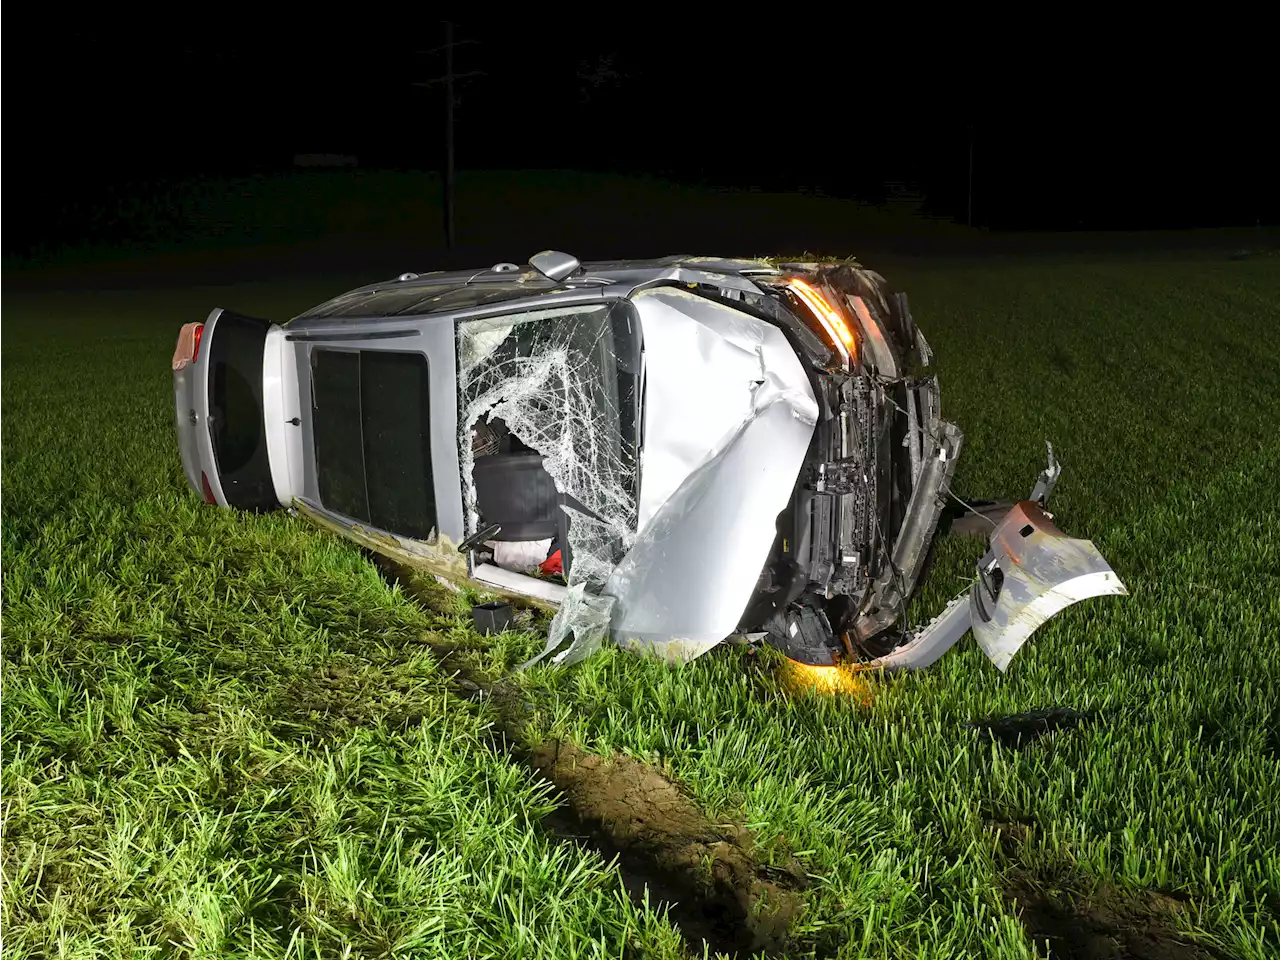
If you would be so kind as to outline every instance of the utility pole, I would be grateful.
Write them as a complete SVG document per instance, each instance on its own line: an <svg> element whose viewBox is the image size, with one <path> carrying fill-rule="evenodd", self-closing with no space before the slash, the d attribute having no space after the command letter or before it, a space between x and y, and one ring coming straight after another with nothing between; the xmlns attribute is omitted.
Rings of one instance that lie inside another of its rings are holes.
<svg viewBox="0 0 1280 960"><path fill-rule="evenodd" d="M469 77L483 75L483 71L469 71L459 74L454 70L454 48L462 43L470 43L475 41L454 41L454 25L452 21L445 21L445 42L442 46L419 52L430 54L443 50L445 54L445 72L443 76L415 83L414 86L427 87L443 84L445 88L445 156L442 180L443 192L442 196L445 240L448 248L453 248L455 244L455 133L456 81Z"/></svg>
<svg viewBox="0 0 1280 960"><path fill-rule="evenodd" d="M455 147L454 113L455 109L454 46L453 23L449 21L445 23L446 37L445 47L446 63L446 158L443 182L444 225L447 248L453 248L455 244L454 211Z"/></svg>
<svg viewBox="0 0 1280 960"><path fill-rule="evenodd" d="M973 225L973 161L974 129L972 125L969 125L968 176L967 225L971 228Z"/></svg>

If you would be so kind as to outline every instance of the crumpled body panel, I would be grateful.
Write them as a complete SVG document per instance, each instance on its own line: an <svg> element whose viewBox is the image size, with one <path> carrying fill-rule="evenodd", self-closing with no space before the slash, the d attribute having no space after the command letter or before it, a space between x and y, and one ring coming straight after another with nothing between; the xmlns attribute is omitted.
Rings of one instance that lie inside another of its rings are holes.
<svg viewBox="0 0 1280 960"><path fill-rule="evenodd" d="M979 579L970 592L971 629L981 649L1002 673L1033 631L1068 606L1083 599L1107 595L1127 595L1127 589L1091 541L1067 537L1051 521L1047 513L1033 501L1021 501L1010 510L992 534L989 551L978 564Z"/></svg>
<svg viewBox="0 0 1280 960"><path fill-rule="evenodd" d="M660 288L635 295L646 343L647 405L638 537L603 589L617 600L612 623L613 636L623 647L643 647L672 660L687 660L713 647L736 629L776 535L776 518L789 500L817 420L818 406L805 370L780 329L724 305L671 288Z"/></svg>

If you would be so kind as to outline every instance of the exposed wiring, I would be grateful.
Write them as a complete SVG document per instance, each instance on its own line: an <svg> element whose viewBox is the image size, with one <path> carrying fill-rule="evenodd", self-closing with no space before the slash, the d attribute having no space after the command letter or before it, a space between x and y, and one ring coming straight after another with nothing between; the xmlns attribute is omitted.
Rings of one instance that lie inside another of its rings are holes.
<svg viewBox="0 0 1280 960"><path fill-rule="evenodd" d="M997 528L999 524L953 493L948 484L946 491L947 495L954 499L970 512L990 523L993 528Z"/></svg>
<svg viewBox="0 0 1280 960"><path fill-rule="evenodd" d="M907 383L906 378L901 378L891 379L877 376L876 380L882 389L882 394L882 398L886 404L905 416L908 412L895 402L886 390L882 388L888 386L894 386Z"/></svg>

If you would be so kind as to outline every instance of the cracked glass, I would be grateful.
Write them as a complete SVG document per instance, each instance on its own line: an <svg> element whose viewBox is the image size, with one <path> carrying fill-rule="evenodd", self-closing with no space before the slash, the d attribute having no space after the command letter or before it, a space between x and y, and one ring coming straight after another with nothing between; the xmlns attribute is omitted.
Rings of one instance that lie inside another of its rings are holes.
<svg viewBox="0 0 1280 960"><path fill-rule="evenodd" d="M638 496L639 324L628 302L618 301L558 307L463 321L458 324L459 442L468 534L476 532L479 516L473 472L476 454L474 432L482 422L501 421L515 438L539 455L560 496L559 508L567 514L570 562L567 584L601 586L635 539Z"/></svg>

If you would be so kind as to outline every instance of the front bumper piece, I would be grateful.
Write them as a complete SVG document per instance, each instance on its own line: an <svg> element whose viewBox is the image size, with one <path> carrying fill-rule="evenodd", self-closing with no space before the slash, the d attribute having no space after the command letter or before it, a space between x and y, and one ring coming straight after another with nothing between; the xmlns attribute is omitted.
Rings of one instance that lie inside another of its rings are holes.
<svg viewBox="0 0 1280 960"><path fill-rule="evenodd" d="M1068 537L1053 524L1050 516L1036 501L1019 501L993 531L988 551L978 564L978 580L969 591L970 626L981 649L1001 671L1006 671L1013 656L1039 626L1076 601L1107 595L1127 595L1127 589L1091 541Z"/></svg>
<svg viewBox="0 0 1280 960"><path fill-rule="evenodd" d="M976 583L953 599L940 615L920 630L912 632L905 643L865 666L885 670L918 669L931 665L971 629L981 649L1001 672L1006 671L1012 658L1038 627L1076 601L1107 595L1128 595L1128 590L1091 541L1068 537L1055 526L1043 503L1061 471L1050 450L1050 464L1037 483L1032 499L1018 502L1001 519L990 534L988 550L978 563Z"/></svg>

